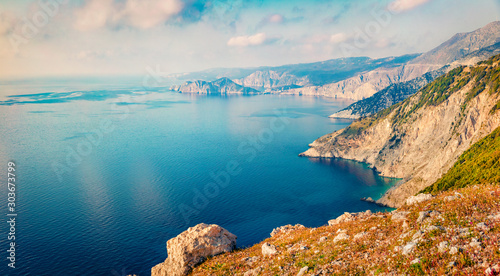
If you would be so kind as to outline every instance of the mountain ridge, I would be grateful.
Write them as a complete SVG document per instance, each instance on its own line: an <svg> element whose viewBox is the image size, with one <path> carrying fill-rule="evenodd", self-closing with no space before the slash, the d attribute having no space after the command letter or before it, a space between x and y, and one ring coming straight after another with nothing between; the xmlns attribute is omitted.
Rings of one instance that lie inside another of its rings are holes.
<svg viewBox="0 0 500 276"><path fill-rule="evenodd" d="M495 108L500 101L500 54L473 67L461 66L438 78L404 101L370 116L354 121L349 127L319 138L310 145L309 149L300 156L332 158L337 157L368 163L383 175L405 179L399 185L391 188L377 203L393 207L399 207L405 199L432 184L451 167L457 159L469 146L490 133L500 125L500 112Z"/></svg>

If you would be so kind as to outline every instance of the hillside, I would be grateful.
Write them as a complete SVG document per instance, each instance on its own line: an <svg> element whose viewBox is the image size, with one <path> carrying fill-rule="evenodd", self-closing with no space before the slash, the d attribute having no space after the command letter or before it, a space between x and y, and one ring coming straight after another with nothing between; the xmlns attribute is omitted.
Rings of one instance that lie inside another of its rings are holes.
<svg viewBox="0 0 500 276"><path fill-rule="evenodd" d="M395 211L388 213L347 213L334 220L329 221L329 225L316 228L307 228L301 225L285 226L273 230L271 237L252 247L210 257L191 271L190 275L359 275L436 275L441 274L496 275L500 270L498 243L500 239L500 207L498 203L500 192L499 186L485 185L465 188L457 191L446 192L434 198L411 205L406 205Z"/></svg>
<svg viewBox="0 0 500 276"><path fill-rule="evenodd" d="M423 87L447 71L447 67L440 68L442 69L429 72L420 77L418 77L410 81L393 84L385 88L368 98L358 101L339 111L328 117L332 118L343 118L356 119L374 114L380 111L404 100L417 92Z"/></svg>
<svg viewBox="0 0 500 276"><path fill-rule="evenodd" d="M211 94L253 94L258 93L258 91L249 87L245 87L235 83L228 78L221 78L212 82L201 81L187 82L183 85L172 87L171 90L182 93L188 93Z"/></svg>
<svg viewBox="0 0 500 276"><path fill-rule="evenodd" d="M423 190L424 193L431 193L435 194L441 191L460 188L476 184L500 183L500 128L497 129L475 144L461 155L457 161L450 170L432 185Z"/></svg>
<svg viewBox="0 0 500 276"><path fill-rule="evenodd" d="M460 59L473 52L497 43L500 42L499 34L500 26L500 21L494 21L479 29L471 32L463 33L459 33L437 47L428 52L421 55L410 62L412 64L448 64L456 60Z"/></svg>
<svg viewBox="0 0 500 276"><path fill-rule="evenodd" d="M310 149L301 155L311 157L339 157L368 163L385 176L397 177L403 179L399 185L390 189L377 203L398 208L408 197L429 186L449 170L461 154L473 144L490 133L500 125L500 113L497 108L500 97L500 75L499 54L473 67L465 66L459 67L440 77L426 86L417 93L404 101L369 117L359 119L346 128L324 136L313 142Z"/></svg>

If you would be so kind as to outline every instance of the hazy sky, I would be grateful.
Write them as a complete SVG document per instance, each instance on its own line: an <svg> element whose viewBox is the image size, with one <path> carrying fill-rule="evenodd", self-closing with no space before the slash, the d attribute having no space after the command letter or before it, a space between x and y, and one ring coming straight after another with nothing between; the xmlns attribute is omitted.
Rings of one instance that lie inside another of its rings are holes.
<svg viewBox="0 0 500 276"><path fill-rule="evenodd" d="M500 18L500 4L498 0L388 0L375 1L365 0L295 1L236 1L158 0L43 0L39 1L17 0L0 0L0 78L57 75L145 74L147 67L158 67L162 72L171 73L194 71L217 67L242 67L310 62L348 56L359 56L380 57L427 51L437 46L458 32L470 32Z"/></svg>

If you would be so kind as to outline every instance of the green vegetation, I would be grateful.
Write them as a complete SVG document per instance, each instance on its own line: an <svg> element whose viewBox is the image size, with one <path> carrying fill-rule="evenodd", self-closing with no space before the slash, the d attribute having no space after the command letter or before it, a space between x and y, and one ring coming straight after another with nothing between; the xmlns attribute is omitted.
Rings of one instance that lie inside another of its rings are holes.
<svg viewBox="0 0 500 276"><path fill-rule="evenodd" d="M460 188L473 184L500 183L500 128L497 128L496 130L475 144L461 155L458 160L450 170L441 178L437 182L423 190L422 192L435 194L441 191Z"/></svg>
<svg viewBox="0 0 500 276"><path fill-rule="evenodd" d="M490 94L500 93L500 55L496 55L486 61L480 62L476 66L466 70L467 67L462 66L454 69L425 86L416 94L408 98L404 101L394 105L371 116L361 118L355 121L343 131L342 135L346 137L360 135L362 132L388 117L392 112L394 114L391 119L393 127L406 123L418 109L428 106L436 106L447 100L451 95L460 90L472 81L474 85L467 94L464 102L461 107L461 115L454 127L454 132L460 126L467 108L467 104L481 93L487 89ZM492 114L500 109L500 101L491 110Z"/></svg>
<svg viewBox="0 0 500 276"><path fill-rule="evenodd" d="M307 275L484 275L484 271L490 266L497 264L499 259L498 238L500 234L500 220L490 218L500 213L498 198L500 194L500 187L491 185L461 188L460 197L450 201L444 199L455 195L455 191L447 191L430 200L402 207L395 212L404 215L406 222L394 218L394 213L379 213L368 215L357 215L348 220L340 220L330 225L313 228L290 226L287 231L280 232L253 246L212 257L193 269L192 276L216 275L242 275L246 273L253 275L296 275L303 267L308 267ZM265 242L275 245L277 250L276 254L271 256L262 256L262 246ZM422 211L437 211L439 216L429 216L423 224L416 221ZM403 253L404 247L413 242L417 243L411 252ZM470 244L473 238L481 241L481 247L473 248ZM490 229L484 231L474 226L483 221ZM468 227L466 236L461 234L463 227ZM438 225L444 229L432 229L433 225ZM423 230L418 238L412 235ZM342 239L337 239L342 235L347 235ZM445 251L441 251L443 241ZM453 247L457 252L451 253ZM249 262L249 258L255 259Z"/></svg>

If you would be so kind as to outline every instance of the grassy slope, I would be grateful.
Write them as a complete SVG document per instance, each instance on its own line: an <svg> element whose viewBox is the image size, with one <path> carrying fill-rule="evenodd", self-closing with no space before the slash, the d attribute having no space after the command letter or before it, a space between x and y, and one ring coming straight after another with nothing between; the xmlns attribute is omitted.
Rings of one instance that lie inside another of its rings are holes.
<svg viewBox="0 0 500 276"><path fill-rule="evenodd" d="M435 194L442 191L459 188L474 184L496 183L500 182L500 128L497 128L496 130L475 144L461 155L458 160L450 170L441 178L437 182L423 190L422 192Z"/></svg>
<svg viewBox="0 0 500 276"><path fill-rule="evenodd" d="M359 135L365 130L375 125L389 116L394 127L410 122L412 117L416 111L427 106L436 106L442 103L453 94L471 82L473 82L474 88L467 94L465 102L462 108L462 112L465 112L468 102L475 97L488 88L489 93L498 93L500 90L500 55L496 55L485 61L478 63L478 65L467 70L462 66L454 69L425 86L417 93L404 101L381 111L371 116L361 118L355 121L342 132L341 136L347 137ZM500 109L500 102L490 111L493 113ZM461 122L460 120L457 125Z"/></svg>
<svg viewBox="0 0 500 276"><path fill-rule="evenodd" d="M487 268L500 263L500 206L499 201L500 187L490 185L477 185L460 189L458 195L453 191L444 192L435 198L415 205L401 207L397 212L408 212L405 220L392 220L393 213L376 213L368 218L345 222L336 225L313 228L301 228L287 233L279 234L251 247L213 257L194 269L192 275L242 275L251 269L257 273L252 275L296 275L301 268L308 266L308 275L382 275L387 272L391 275L439 275L443 274L464 275L482 275ZM278 252L275 256L264 257L261 252L261 246L266 242L276 245ZM421 223L416 221L421 211L437 211ZM411 253L404 255L401 248L416 240L417 245ZM347 240L334 241L341 228L348 236ZM440 252L439 245L443 242L448 242L447 246ZM248 262L244 258L256 257L254 262ZM454 254L449 251L455 246L459 251ZM481 244L471 245L475 238ZM358 233L365 233L362 237L354 238ZM476 227L484 222L487 228ZM443 229L431 228L437 225Z"/></svg>

